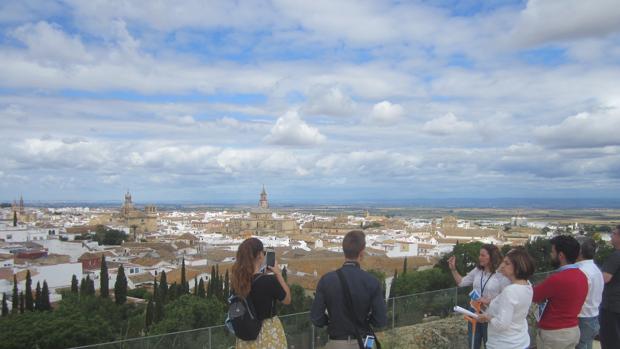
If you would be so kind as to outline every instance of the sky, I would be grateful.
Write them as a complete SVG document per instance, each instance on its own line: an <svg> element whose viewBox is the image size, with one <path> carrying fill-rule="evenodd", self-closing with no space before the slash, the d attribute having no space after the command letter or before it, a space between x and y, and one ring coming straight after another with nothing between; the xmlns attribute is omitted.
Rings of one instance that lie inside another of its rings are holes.
<svg viewBox="0 0 620 349"><path fill-rule="evenodd" d="M195 201L207 203L256 201L264 183L272 202L385 202L423 198L618 198L620 194L620 10L616 0L459 1L455 0L402 1L294 0L253 1L24 0L0 2L0 201L10 201L23 195L25 200L121 200L128 189L136 202Z"/></svg>

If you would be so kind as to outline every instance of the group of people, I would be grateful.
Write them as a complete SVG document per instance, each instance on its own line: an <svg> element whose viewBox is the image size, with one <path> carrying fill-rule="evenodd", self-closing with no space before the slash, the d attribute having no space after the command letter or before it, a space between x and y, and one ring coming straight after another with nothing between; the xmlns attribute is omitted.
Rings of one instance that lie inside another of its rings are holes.
<svg viewBox="0 0 620 349"><path fill-rule="evenodd" d="M603 349L620 348L620 225L615 227L611 239L614 251L600 270L593 260L597 245L591 238L560 235L551 239L551 262L557 270L535 287L529 281L535 270L535 262L524 248L514 248L503 257L496 245L486 244L480 249L478 266L462 277L456 269L456 257L452 256L447 262L457 286L471 286L472 311L479 313L476 318L470 318L468 330L469 348L525 349L530 346L527 318L532 303L538 304L536 345L538 349L592 348L593 339L598 333ZM387 326L387 308L379 281L360 267L365 248L365 234L361 231L351 231L345 235L342 244L345 260L341 268L323 275L318 283L310 313L312 323L320 328L326 326L330 338L325 349L381 348L373 329ZM281 323L276 314L275 302L290 303L291 294L277 264L267 268L268 274L264 273L265 248L259 239L249 238L240 245L232 271L232 290L253 303L258 318L264 322L256 340L250 341L237 340L237 348L287 348L286 337Z"/></svg>
<svg viewBox="0 0 620 349"><path fill-rule="evenodd" d="M523 248L516 248L509 251L500 264L501 256L499 249L493 245L483 245L480 251L478 266L463 277L456 271L456 261L454 256L449 259L449 267L458 286L473 286L471 305L478 304L478 316L469 320L469 347L479 349L483 343L485 348L522 349L530 347L527 318L532 303L538 303L536 349L591 349L594 338L598 335L603 349L620 348L620 225L613 230L611 240L614 250L600 269L593 261L597 246L595 240L584 236L574 237L566 235L557 236L551 239L551 263L557 269L540 284L533 287L529 281L535 270L534 260Z"/></svg>

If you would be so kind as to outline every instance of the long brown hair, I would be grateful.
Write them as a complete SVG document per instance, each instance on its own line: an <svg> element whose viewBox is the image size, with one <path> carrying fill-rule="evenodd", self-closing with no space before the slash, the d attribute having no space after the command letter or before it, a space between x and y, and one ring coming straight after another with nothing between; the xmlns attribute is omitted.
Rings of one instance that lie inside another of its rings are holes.
<svg viewBox="0 0 620 349"><path fill-rule="evenodd" d="M489 266L491 273L495 273L499 267L501 263L503 258L501 253L499 249L496 245L490 244L483 244L480 248L486 250L490 257L490 264ZM477 265L479 269L485 269L481 265Z"/></svg>
<svg viewBox="0 0 620 349"><path fill-rule="evenodd" d="M237 250L235 262L232 267L231 287L235 294L246 298L250 292L252 279L255 269L255 262L257 257L263 250L263 244L258 238L248 238L241 243Z"/></svg>

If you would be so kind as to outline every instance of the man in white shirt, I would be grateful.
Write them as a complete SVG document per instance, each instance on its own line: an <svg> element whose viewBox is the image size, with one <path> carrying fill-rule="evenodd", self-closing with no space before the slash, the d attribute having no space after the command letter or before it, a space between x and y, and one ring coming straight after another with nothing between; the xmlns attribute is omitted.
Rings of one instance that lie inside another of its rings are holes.
<svg viewBox="0 0 620 349"><path fill-rule="evenodd" d="M587 276L588 282L588 291L586 299L578 316L580 333L580 339L576 349L592 349L592 342L599 330L599 323L598 319L599 311L599 306L601 302L604 285L604 281L602 273L593 260L596 250L596 242L590 237L580 236L576 238L580 245L580 252L576 264L583 273Z"/></svg>

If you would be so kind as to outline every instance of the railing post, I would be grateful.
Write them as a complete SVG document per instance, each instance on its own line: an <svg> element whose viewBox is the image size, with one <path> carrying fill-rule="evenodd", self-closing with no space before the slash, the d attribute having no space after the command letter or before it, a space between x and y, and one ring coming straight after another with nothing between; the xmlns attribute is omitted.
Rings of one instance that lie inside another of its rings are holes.
<svg viewBox="0 0 620 349"><path fill-rule="evenodd" d="M396 297L392 298L392 329L396 328L395 327L395 305Z"/></svg>
<svg viewBox="0 0 620 349"><path fill-rule="evenodd" d="M454 306L457 306L458 304L458 287L455 287L454 290L455 290L454 295Z"/></svg>
<svg viewBox="0 0 620 349"><path fill-rule="evenodd" d="M312 335L311 344L311 348L314 349L315 347L315 327L312 323L311 326L311 337Z"/></svg>
<svg viewBox="0 0 620 349"><path fill-rule="evenodd" d="M209 347L209 349L212 349L212 330L210 326L208 329Z"/></svg>

